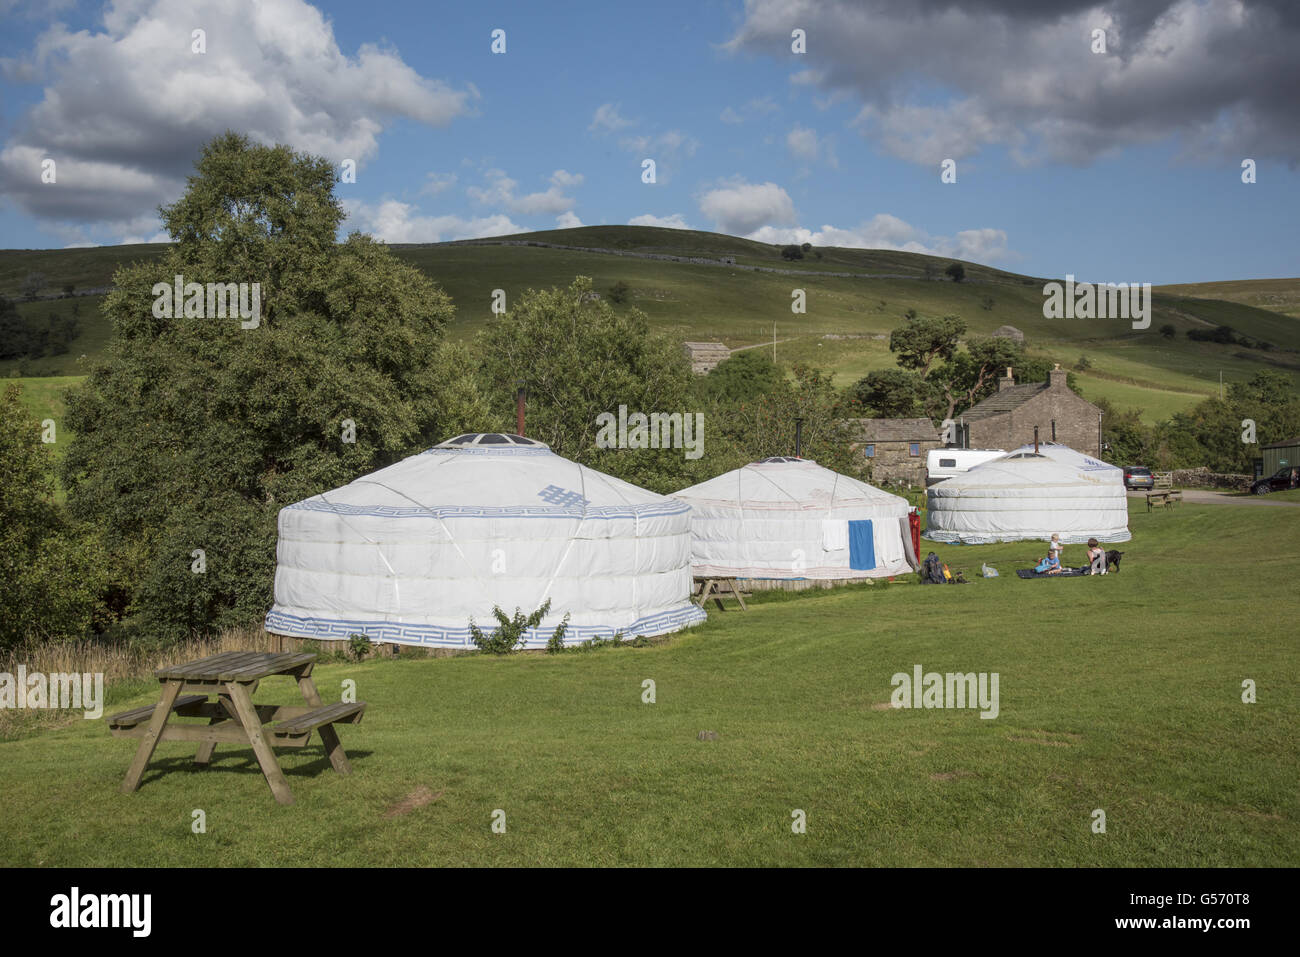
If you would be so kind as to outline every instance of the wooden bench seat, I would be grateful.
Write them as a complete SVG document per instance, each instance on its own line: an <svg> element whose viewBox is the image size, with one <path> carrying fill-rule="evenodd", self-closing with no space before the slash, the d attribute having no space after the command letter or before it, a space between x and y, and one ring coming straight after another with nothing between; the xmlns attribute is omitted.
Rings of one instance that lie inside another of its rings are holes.
<svg viewBox="0 0 1300 957"><path fill-rule="evenodd" d="M1147 507L1149 512L1155 505L1161 505L1165 507L1170 507L1177 503L1182 501L1182 491L1172 487L1172 472L1159 472L1153 474L1154 482L1152 490L1146 494Z"/></svg>
<svg viewBox="0 0 1300 957"><path fill-rule="evenodd" d="M274 736L296 736L306 734L319 727L336 723L356 723L360 721L366 707L366 702L358 702L350 703L340 702L313 709L303 714L271 726L268 731Z"/></svg>
<svg viewBox="0 0 1300 957"><path fill-rule="evenodd" d="M130 729L150 720L154 713L156 705L149 705L119 713L111 716L106 720L110 729ZM177 698L171 709L176 712L183 713L182 709L191 709L195 706L206 702L206 695L186 695Z"/></svg>

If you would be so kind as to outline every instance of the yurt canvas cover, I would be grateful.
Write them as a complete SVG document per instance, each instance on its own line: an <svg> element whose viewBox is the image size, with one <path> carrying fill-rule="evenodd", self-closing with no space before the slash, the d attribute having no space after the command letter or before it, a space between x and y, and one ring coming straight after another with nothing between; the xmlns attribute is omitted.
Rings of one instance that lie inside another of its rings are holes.
<svg viewBox="0 0 1300 957"><path fill-rule="evenodd" d="M705 614L688 600L691 589L689 506L556 456L544 443L508 434L463 435L331 491L285 507L279 514L275 603L265 621L269 633L339 641L359 632L378 642L457 647L470 646L469 619L487 634L497 626L492 607L529 614L551 599L550 615L528 637L527 647L542 647L566 613L570 614L566 645L621 632L628 637L668 633L704 620Z"/></svg>
<svg viewBox="0 0 1300 957"><path fill-rule="evenodd" d="M925 538L937 542L975 544L1022 540L1048 539L1056 532L1063 543L1082 543L1092 536L1103 542L1129 541L1127 500L1121 470L1062 445L1044 444L1036 454L1029 445L1000 458L979 465L928 490Z"/></svg>
<svg viewBox="0 0 1300 957"><path fill-rule="evenodd" d="M909 506L906 500L803 459L778 457L756 462L673 494L691 506L692 562L694 575L782 579L856 579L894 575L910 571L904 544Z"/></svg>

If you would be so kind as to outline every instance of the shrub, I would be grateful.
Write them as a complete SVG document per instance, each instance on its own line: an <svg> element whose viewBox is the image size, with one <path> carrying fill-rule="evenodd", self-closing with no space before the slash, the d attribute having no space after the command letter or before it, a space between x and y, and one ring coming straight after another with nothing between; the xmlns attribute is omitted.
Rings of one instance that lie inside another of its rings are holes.
<svg viewBox="0 0 1300 957"><path fill-rule="evenodd" d="M516 650L527 639L527 631L538 626L549 611L552 602L548 599L542 606L526 617L517 606L513 616L509 616L498 606L494 606L493 613L500 626L493 632L487 635L476 626L471 617L469 624L472 642L480 651L496 654L509 654ZM560 646L570 618L567 613L546 645L549 651L553 645Z"/></svg>
<svg viewBox="0 0 1300 957"><path fill-rule="evenodd" d="M1167 323L1160 327L1159 333L1166 339L1173 339L1176 335L1176 328L1173 324Z"/></svg>
<svg viewBox="0 0 1300 957"><path fill-rule="evenodd" d="M960 263L954 262L947 267L945 274L951 278L953 282L958 283L962 282L965 277L965 273L964 266Z"/></svg>
<svg viewBox="0 0 1300 957"><path fill-rule="evenodd" d="M348 656L354 661L359 662L363 660L370 654L374 647L373 643L365 634L355 633L348 636Z"/></svg>
<svg viewBox="0 0 1300 957"><path fill-rule="evenodd" d="M628 300L630 292L630 286L624 281L620 280L610 287L607 293L608 300L617 304L623 304Z"/></svg>

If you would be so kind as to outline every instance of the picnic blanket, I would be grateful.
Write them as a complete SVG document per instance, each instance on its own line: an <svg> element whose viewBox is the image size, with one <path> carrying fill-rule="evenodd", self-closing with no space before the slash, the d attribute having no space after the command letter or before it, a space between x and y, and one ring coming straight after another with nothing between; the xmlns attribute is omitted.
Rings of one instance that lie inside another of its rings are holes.
<svg viewBox="0 0 1300 957"><path fill-rule="evenodd" d="M1073 568L1066 567L1056 574L1040 573L1031 568L1017 570L1018 577L1025 579L1052 579L1074 577L1089 576L1089 567Z"/></svg>

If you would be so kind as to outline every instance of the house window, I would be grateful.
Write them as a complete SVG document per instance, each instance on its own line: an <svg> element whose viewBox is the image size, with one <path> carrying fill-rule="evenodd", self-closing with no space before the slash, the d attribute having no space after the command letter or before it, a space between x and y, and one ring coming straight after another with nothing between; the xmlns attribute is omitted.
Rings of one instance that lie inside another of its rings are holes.
<svg viewBox="0 0 1300 957"><path fill-rule="evenodd" d="M910 444L909 449L909 453L911 457L918 457L920 454L920 444L915 442Z"/></svg>
<svg viewBox="0 0 1300 957"><path fill-rule="evenodd" d="M867 458L874 458L875 454L875 444L867 444L864 448L864 456Z"/></svg>

